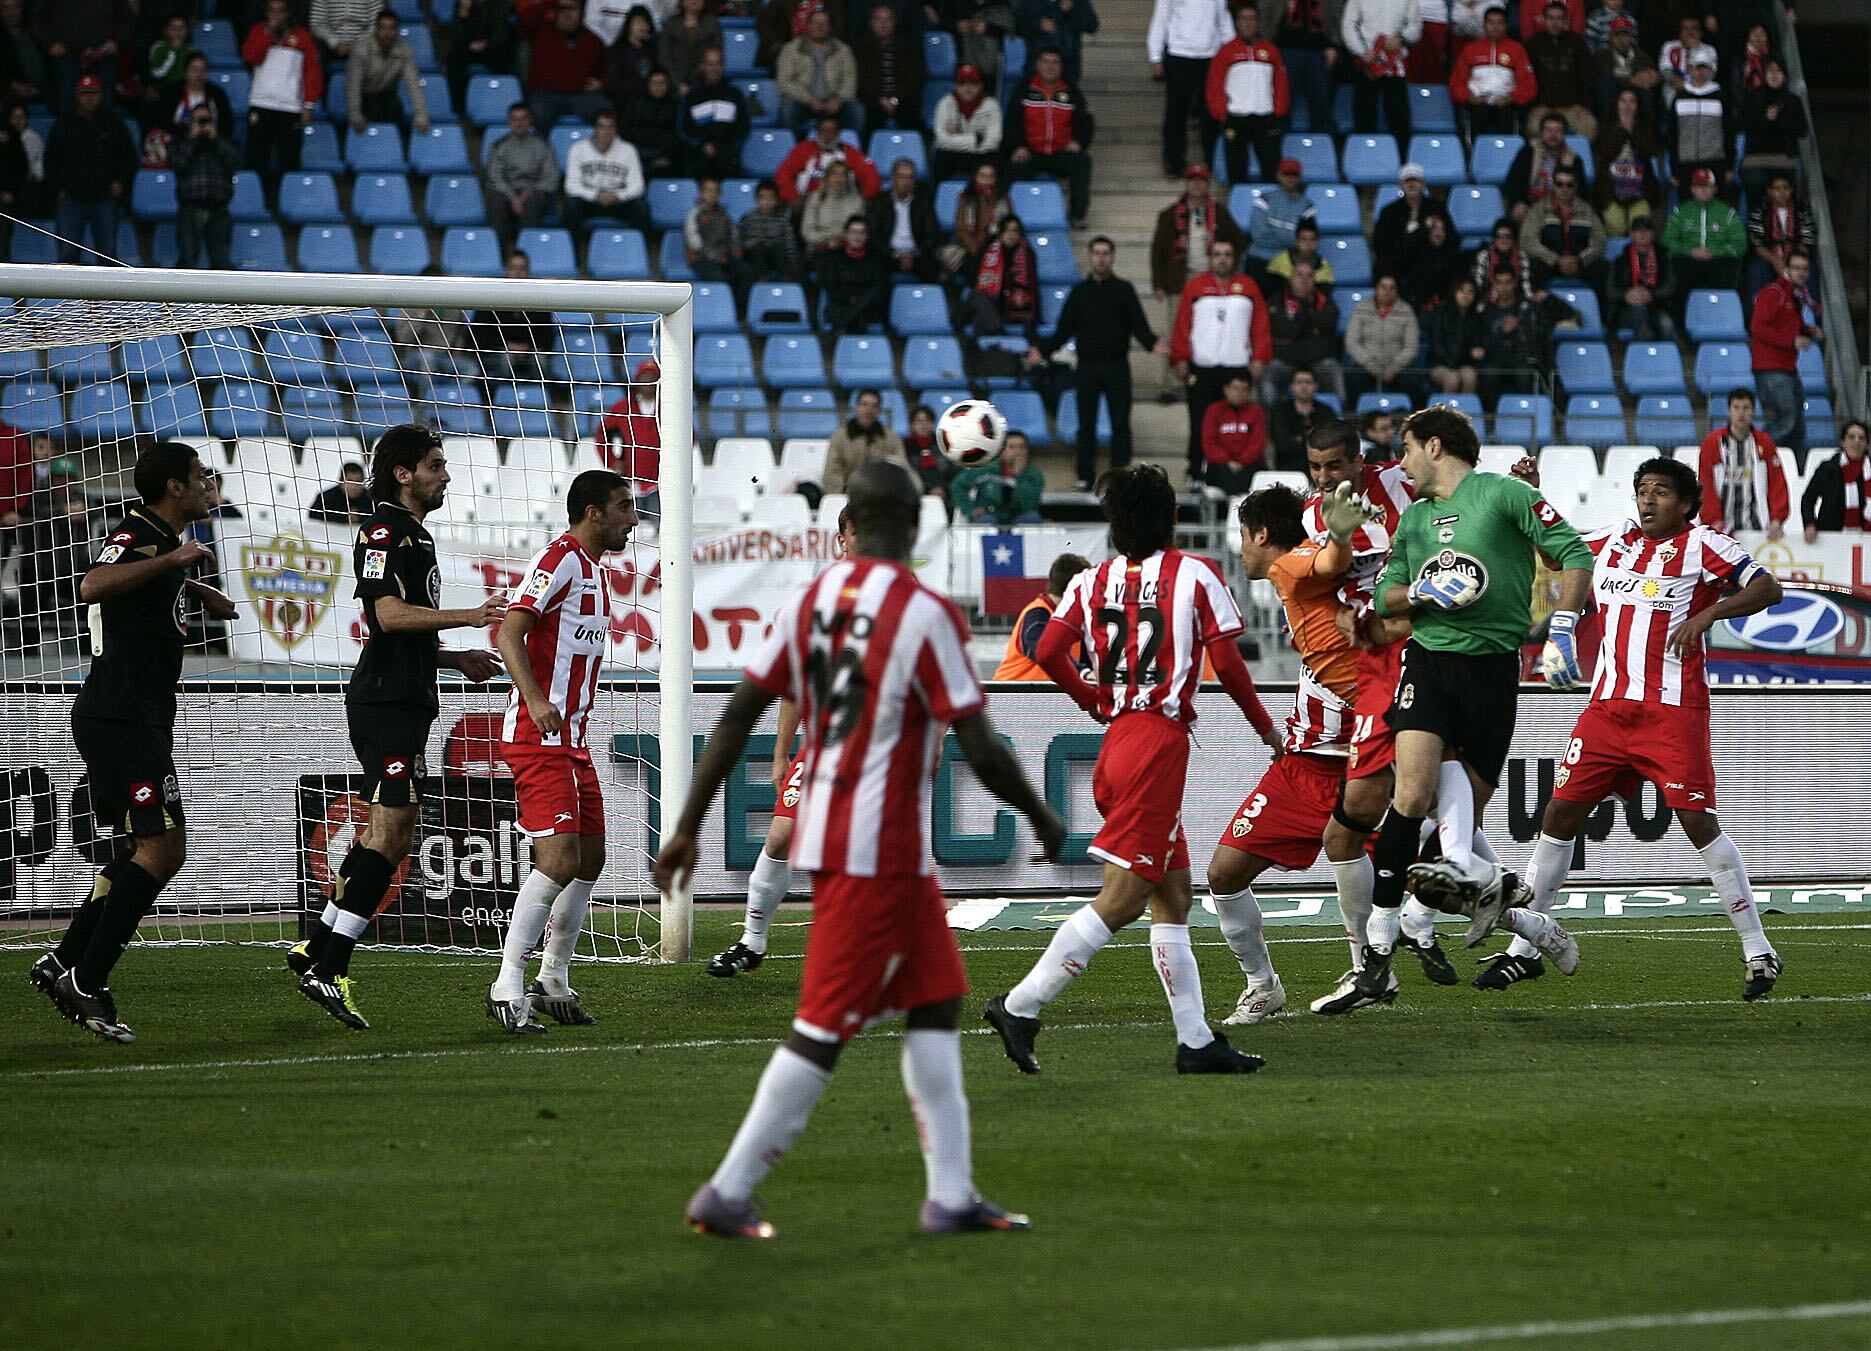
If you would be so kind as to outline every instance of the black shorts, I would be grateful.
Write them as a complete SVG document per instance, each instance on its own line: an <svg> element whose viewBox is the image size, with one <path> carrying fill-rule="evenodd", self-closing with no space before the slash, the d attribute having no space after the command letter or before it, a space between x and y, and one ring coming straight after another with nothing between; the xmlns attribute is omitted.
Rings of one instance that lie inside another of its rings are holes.
<svg viewBox="0 0 1871 1351"><path fill-rule="evenodd" d="M1386 718L1392 731L1420 730L1438 735L1485 782L1497 786L1511 746L1515 725L1520 669L1519 653L1471 654L1426 649L1412 639L1405 644L1396 695Z"/></svg>
<svg viewBox="0 0 1871 1351"><path fill-rule="evenodd" d="M425 752L434 716L429 709L385 704L347 704L346 711L350 739L362 771L361 795L368 803L405 808L420 801L421 781L426 772Z"/></svg>
<svg viewBox="0 0 1871 1351"><path fill-rule="evenodd" d="M174 760L172 731L136 723L74 716L71 723L74 741L85 766L94 815L100 826L108 825L120 835L136 837L159 836L184 825L184 812Z"/></svg>

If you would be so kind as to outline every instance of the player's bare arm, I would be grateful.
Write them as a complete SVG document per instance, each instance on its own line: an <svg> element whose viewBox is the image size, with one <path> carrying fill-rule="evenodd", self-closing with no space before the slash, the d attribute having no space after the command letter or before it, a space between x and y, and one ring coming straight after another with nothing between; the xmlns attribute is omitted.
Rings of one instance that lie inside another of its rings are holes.
<svg viewBox="0 0 1871 1351"><path fill-rule="evenodd" d="M1688 617L1666 640L1666 650L1682 659L1688 657L1716 621L1727 618L1738 618L1765 610L1782 600L1783 589L1777 578L1762 570L1746 586Z"/></svg>
<svg viewBox="0 0 1871 1351"><path fill-rule="evenodd" d="M1051 679L1063 689L1082 710L1100 722L1108 721L1100 714L1097 692L1083 677L1072 655L1072 647L1078 636L1071 626L1056 619L1048 623L1041 637L1034 659Z"/></svg>
<svg viewBox="0 0 1871 1351"><path fill-rule="evenodd" d="M694 768L691 789L680 816L655 860L654 874L658 887L667 892L692 873L697 857L697 837L712 800L741 757L754 729L776 696L744 680L736 688Z"/></svg>
<svg viewBox="0 0 1871 1351"><path fill-rule="evenodd" d="M1051 861L1057 858L1065 840L1065 825L1033 788L1014 753L996 731L986 713L979 711L954 724L954 731L963 754L985 788L1026 817L1032 824L1046 858Z"/></svg>
<svg viewBox="0 0 1871 1351"><path fill-rule="evenodd" d="M444 650L437 654L438 668L457 670L467 681L478 682L490 680L502 670L501 663L492 652L475 649L455 651Z"/></svg>
<svg viewBox="0 0 1871 1351"><path fill-rule="evenodd" d="M534 675L526 647L526 638L536 624L536 615L529 609L514 609L506 614L497 633L496 646L507 671L522 699L533 722L542 734L550 735L559 731L564 721L561 712L554 706Z"/></svg>
<svg viewBox="0 0 1871 1351"><path fill-rule="evenodd" d="M771 769L771 779L776 790L782 790L791 765L794 743L800 718L798 704L790 698L781 698L778 716L778 727Z"/></svg>
<svg viewBox="0 0 1871 1351"><path fill-rule="evenodd" d="M203 606L204 612L211 618L224 621L230 621L238 617L238 610L234 601L219 589L193 579L186 579L183 590Z"/></svg>
<svg viewBox="0 0 1871 1351"><path fill-rule="evenodd" d="M212 558L212 552L198 540L189 539L166 553L129 562L99 564L89 568L80 584L80 600L88 604L94 604L142 587L164 572L189 568Z"/></svg>
<svg viewBox="0 0 1871 1351"><path fill-rule="evenodd" d="M500 622L505 615L506 603L501 597L490 596L477 606L463 609L434 609L410 604L398 597L382 596L374 598L374 609L379 628L386 633L411 632L438 632L456 628L482 628Z"/></svg>

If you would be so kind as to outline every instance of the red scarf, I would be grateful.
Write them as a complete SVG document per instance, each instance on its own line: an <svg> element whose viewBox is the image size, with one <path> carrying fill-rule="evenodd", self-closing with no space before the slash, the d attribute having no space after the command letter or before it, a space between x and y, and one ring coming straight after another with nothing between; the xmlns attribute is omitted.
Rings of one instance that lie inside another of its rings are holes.
<svg viewBox="0 0 1871 1351"><path fill-rule="evenodd" d="M1303 302L1287 287L1282 294L1283 312L1289 320L1297 317L1303 308L1318 311L1323 309L1324 297L1322 292L1315 290L1310 302Z"/></svg>
<svg viewBox="0 0 1871 1351"><path fill-rule="evenodd" d="M984 251L975 288L983 294L1000 298L1003 314L1013 317L1031 316L1037 312L1036 265L1032 247L1023 241L1009 257L997 237Z"/></svg>
<svg viewBox="0 0 1871 1351"><path fill-rule="evenodd" d="M1655 291L1658 283L1658 262L1655 246L1643 250L1632 244L1625 251L1625 263L1632 287L1641 287Z"/></svg>
<svg viewBox="0 0 1871 1351"><path fill-rule="evenodd" d="M1513 270L1516 280L1520 278L1522 271L1522 259L1517 245L1513 246L1504 254L1490 243L1488 247L1487 275L1490 285L1494 271L1505 269Z"/></svg>
<svg viewBox="0 0 1871 1351"><path fill-rule="evenodd" d="M986 98L985 87L981 95L971 101L964 100L957 87L953 93L957 109L960 114L964 119L971 118L977 109L981 107Z"/></svg>
<svg viewBox="0 0 1871 1351"><path fill-rule="evenodd" d="M1175 202L1173 219L1175 232L1173 255L1177 265L1186 266L1191 208L1189 196L1185 193ZM1206 205L1210 242L1214 237L1214 203L1212 197Z"/></svg>
<svg viewBox="0 0 1871 1351"><path fill-rule="evenodd" d="M940 461L934 445L934 435L919 437L913 433L904 438L905 449L916 458L922 469L930 471L939 467Z"/></svg>
<svg viewBox="0 0 1871 1351"><path fill-rule="evenodd" d="M843 252L849 257L855 260L863 260L869 257L869 248L868 239L865 246L854 248L847 239L843 246Z"/></svg>
<svg viewBox="0 0 1871 1351"><path fill-rule="evenodd" d="M1768 203L1763 210L1763 232L1767 249L1778 256L1784 259L1797 244L1798 228L1797 209L1791 206L1783 209Z"/></svg>
<svg viewBox="0 0 1871 1351"><path fill-rule="evenodd" d="M1743 92L1765 87L1764 61L1770 53L1756 51L1750 47L1744 50L1744 63L1741 79Z"/></svg>
<svg viewBox="0 0 1871 1351"><path fill-rule="evenodd" d="M1844 488L1844 506L1843 527L1847 529L1861 529L1864 523L1864 500L1866 481L1866 459L1854 460L1840 453L1839 461Z"/></svg>

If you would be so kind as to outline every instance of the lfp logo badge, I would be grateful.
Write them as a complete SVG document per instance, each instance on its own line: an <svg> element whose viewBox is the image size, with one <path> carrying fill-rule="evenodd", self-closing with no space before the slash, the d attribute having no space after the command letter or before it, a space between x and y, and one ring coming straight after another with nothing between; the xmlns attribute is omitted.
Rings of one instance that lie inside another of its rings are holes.
<svg viewBox="0 0 1871 1351"><path fill-rule="evenodd" d="M310 635L330 602L339 580L342 561L338 553L314 549L297 534L281 534L265 545L249 545L242 548L242 566L249 594L254 600L264 628L288 653Z"/></svg>

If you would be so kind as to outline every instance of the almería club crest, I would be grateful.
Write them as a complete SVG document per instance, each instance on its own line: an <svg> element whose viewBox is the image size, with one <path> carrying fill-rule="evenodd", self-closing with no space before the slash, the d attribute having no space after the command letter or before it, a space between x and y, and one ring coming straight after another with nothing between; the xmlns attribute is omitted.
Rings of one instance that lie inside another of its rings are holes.
<svg viewBox="0 0 1871 1351"><path fill-rule="evenodd" d="M289 533L276 536L268 543L242 546L242 568L249 593L265 629L288 653L309 636L330 603L341 576L341 559L338 553L311 548L303 537Z"/></svg>

